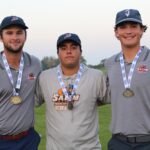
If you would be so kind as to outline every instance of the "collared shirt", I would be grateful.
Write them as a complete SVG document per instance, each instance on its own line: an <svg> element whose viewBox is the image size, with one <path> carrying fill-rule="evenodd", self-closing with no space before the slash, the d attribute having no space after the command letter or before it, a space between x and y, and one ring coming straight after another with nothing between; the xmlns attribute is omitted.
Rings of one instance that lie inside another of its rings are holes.
<svg viewBox="0 0 150 150"><path fill-rule="evenodd" d="M11 135L19 133L28 129L34 125L34 96L35 86L36 80L38 75L41 70L41 66L40 62L36 57L32 56L25 52L23 53L24 61L24 66L22 79L21 86L19 93L20 98L21 96L22 101L20 104L16 105L11 102L11 98L13 95L13 88L11 83L6 72L2 59L2 54L0 54L0 135ZM16 83L18 75L18 70L16 70L10 66L10 68L13 78L15 86L17 84Z"/></svg>
<svg viewBox="0 0 150 150"><path fill-rule="evenodd" d="M112 108L112 115L111 130L113 134L121 133L125 135L133 135L150 134L150 51L147 47L143 46L142 47L142 52L137 62L133 75L131 83L131 89L134 93L134 96L129 98L123 97L123 93L125 90L122 77L120 64L119 59L119 54L115 55L110 58L106 60L105 65L107 69L107 73L109 81L110 97ZM125 66L127 75L129 71L131 66L131 63L126 63L125 61Z"/></svg>

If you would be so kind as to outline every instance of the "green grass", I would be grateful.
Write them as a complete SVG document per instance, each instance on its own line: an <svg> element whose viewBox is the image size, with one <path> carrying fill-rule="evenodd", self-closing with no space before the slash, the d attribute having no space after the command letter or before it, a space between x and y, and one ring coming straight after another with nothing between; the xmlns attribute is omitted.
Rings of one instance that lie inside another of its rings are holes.
<svg viewBox="0 0 150 150"><path fill-rule="evenodd" d="M41 141L38 149L41 150L46 150L46 135L45 128L46 130L45 117L45 105L43 105L40 107L35 108L35 129L37 130L41 137Z"/></svg>
<svg viewBox="0 0 150 150"><path fill-rule="evenodd" d="M107 146L108 140L109 140L111 135L109 131L110 117L111 112L110 109L110 105L105 105L107 106L103 106L99 107L99 123L100 129L99 131L100 141L102 145L102 150L107 150ZM39 134L40 132L41 138L41 142L39 146L39 150L45 150L46 148L46 142L45 127L46 129L45 124L45 105L42 106L38 108L35 108L35 116L36 122L35 127L38 132Z"/></svg>
<svg viewBox="0 0 150 150"><path fill-rule="evenodd" d="M111 119L111 112L110 105L107 105L99 107L99 127L100 125L99 133L100 141L102 145L102 150L107 150L107 144L111 136L111 134L109 130L110 123Z"/></svg>

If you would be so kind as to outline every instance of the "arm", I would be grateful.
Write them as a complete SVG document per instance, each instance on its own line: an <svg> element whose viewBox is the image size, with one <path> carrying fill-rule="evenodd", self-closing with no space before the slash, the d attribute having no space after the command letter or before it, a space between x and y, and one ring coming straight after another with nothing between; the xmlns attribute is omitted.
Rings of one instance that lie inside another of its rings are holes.
<svg viewBox="0 0 150 150"><path fill-rule="evenodd" d="M35 95L35 105L38 106L42 105L44 102L44 98L42 92L40 81L40 75L39 75L36 82Z"/></svg>
<svg viewBox="0 0 150 150"><path fill-rule="evenodd" d="M107 104L110 104L110 93L109 84L109 80L107 75L104 75L102 79L101 86L102 87L101 90L102 96L101 97L97 99L97 105L100 106Z"/></svg>
<svg viewBox="0 0 150 150"><path fill-rule="evenodd" d="M106 104L109 104L110 102L110 92L109 83L108 72L107 63L107 59L104 59L102 63L101 61L101 64L103 67L105 71L102 72L101 88L101 93L103 93L102 97L97 100L98 107L99 106Z"/></svg>

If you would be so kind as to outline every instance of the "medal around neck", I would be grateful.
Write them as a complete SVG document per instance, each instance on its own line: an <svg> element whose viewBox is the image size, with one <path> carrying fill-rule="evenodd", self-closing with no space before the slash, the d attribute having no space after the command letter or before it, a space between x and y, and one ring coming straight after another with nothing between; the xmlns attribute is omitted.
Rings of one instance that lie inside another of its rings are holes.
<svg viewBox="0 0 150 150"><path fill-rule="evenodd" d="M134 92L129 88L125 88L127 89L123 92L123 96L129 98L134 96Z"/></svg>
<svg viewBox="0 0 150 150"><path fill-rule="evenodd" d="M19 96L12 96L11 99L11 103L15 105L17 105L21 103L22 101L21 97Z"/></svg>
<svg viewBox="0 0 150 150"><path fill-rule="evenodd" d="M73 102L72 101L68 101L68 109L71 110L73 109Z"/></svg>
<svg viewBox="0 0 150 150"><path fill-rule="evenodd" d="M136 65L142 51L141 52L141 48L136 55L133 61L129 71L128 75L127 77L125 66L123 55L123 53L121 53L120 58L120 64L122 76L125 89L124 93L123 91L123 96L125 97L129 97L127 98L134 96L134 92L130 89L131 85L131 83L133 75L135 68Z"/></svg>
<svg viewBox="0 0 150 150"><path fill-rule="evenodd" d="M73 90L71 87L71 93L69 90L69 94L66 88L66 86L62 78L62 71L60 65L58 66L57 75L59 83L62 89L63 93L66 97L68 102L67 105L69 106L67 106L69 110L72 110L73 108L73 100L71 100L74 95L76 90L78 86L78 84L81 78L82 74L84 70L84 65L82 64L80 64L80 67L78 71L77 76L75 80L73 86Z"/></svg>

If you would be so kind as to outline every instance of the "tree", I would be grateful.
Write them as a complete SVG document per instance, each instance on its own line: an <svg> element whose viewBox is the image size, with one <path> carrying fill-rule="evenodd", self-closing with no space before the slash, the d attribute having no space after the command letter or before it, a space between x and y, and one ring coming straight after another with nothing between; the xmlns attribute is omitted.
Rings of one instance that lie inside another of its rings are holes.
<svg viewBox="0 0 150 150"><path fill-rule="evenodd" d="M44 57L41 61L43 70L44 70L55 67L59 64L59 59L51 56L49 57L48 56ZM81 63L86 64L87 61L85 60L83 56L81 56Z"/></svg>
<svg viewBox="0 0 150 150"><path fill-rule="evenodd" d="M86 60L82 55L81 58L80 62L84 64L87 64L87 61Z"/></svg>
<svg viewBox="0 0 150 150"><path fill-rule="evenodd" d="M44 57L41 61L43 69L44 70L55 67L56 66L59 64L59 59L51 56L50 57L46 56L47 57Z"/></svg>

